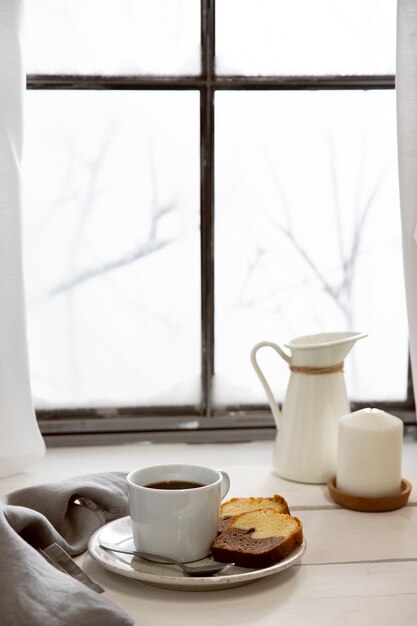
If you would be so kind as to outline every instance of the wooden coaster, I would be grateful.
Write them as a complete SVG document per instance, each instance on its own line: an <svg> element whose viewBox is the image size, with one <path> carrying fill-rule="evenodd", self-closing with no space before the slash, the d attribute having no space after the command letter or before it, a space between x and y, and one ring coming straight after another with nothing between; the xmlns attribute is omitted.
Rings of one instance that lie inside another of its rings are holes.
<svg viewBox="0 0 417 626"><path fill-rule="evenodd" d="M385 512L394 510L402 507L407 503L412 487L410 482L404 479L401 482L401 493L390 496L372 497L368 497L349 494L336 488L336 477L332 477L327 484L330 495L336 503L348 509L365 512Z"/></svg>

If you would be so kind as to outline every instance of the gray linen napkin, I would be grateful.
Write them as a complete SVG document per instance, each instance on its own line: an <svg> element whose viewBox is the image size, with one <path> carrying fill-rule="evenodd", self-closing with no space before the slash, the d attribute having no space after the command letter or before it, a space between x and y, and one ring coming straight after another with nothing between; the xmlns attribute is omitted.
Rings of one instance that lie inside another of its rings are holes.
<svg viewBox="0 0 417 626"><path fill-rule="evenodd" d="M127 626L133 624L133 620L117 606L69 574L63 568L55 566L41 554L52 544L56 544L69 555L74 556L86 550L89 538L103 524L128 514L128 507L125 474L116 472L81 476L56 483L50 483L21 489L0 498L0 626ZM58 551L51 549L50 556Z"/></svg>

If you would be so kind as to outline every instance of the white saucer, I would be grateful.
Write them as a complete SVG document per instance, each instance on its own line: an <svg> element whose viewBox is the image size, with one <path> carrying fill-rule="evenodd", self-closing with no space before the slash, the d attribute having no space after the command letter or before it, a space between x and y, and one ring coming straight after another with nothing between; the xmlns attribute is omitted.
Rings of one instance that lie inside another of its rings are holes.
<svg viewBox="0 0 417 626"><path fill-rule="evenodd" d="M88 550L91 557L111 572L135 579L152 586L173 590L192 591L205 591L236 587L252 582L258 579L278 573L292 566L299 561L306 548L305 542L284 560L272 566L262 569L249 569L235 566L224 573L208 577L190 577L183 573L180 569L173 565L153 563L134 556L113 553L100 547L100 540L114 543L126 549L134 549L131 526L129 517L124 517L109 523L98 530L89 541ZM203 564L211 561L209 557L194 564Z"/></svg>

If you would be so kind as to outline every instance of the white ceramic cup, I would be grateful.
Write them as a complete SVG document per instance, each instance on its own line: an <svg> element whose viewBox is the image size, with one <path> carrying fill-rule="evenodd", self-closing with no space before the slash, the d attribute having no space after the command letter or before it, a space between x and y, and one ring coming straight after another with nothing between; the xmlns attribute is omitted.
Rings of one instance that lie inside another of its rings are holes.
<svg viewBox="0 0 417 626"><path fill-rule="evenodd" d="M134 470L127 477L129 504L134 543L137 550L153 554L166 556L182 562L194 561L206 557L210 552L212 543L217 535L221 499L229 492L230 480L228 475L225 471L197 465L179 464L166 465L150 466ZM147 487L147 485L164 481L183 481L197 483L203 485L192 488L167 490Z"/></svg>

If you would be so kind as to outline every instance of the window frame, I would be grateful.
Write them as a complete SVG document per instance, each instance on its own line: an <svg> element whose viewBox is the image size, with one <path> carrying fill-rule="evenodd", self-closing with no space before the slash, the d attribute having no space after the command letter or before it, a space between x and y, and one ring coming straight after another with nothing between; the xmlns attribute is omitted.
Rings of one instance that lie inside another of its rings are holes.
<svg viewBox="0 0 417 626"><path fill-rule="evenodd" d="M215 92L222 90L236 91L243 90L391 90L395 89L395 75L254 76L238 75L215 75L215 0L201 0L201 74L194 76L125 76L28 74L27 79L27 90L194 90L200 93L200 200L201 246L201 403L197 406L156 406L148 407L41 410L36 411L41 431L49 446L112 443L131 441L173 441L196 442L260 440L275 438L275 425L268 405L254 405L244 404L213 407L211 390L214 371L214 285L215 275L214 252L214 153L215 131L214 126ZM375 405L402 418L406 425L415 425L415 407L409 359L407 397L404 402L352 402L352 410Z"/></svg>

